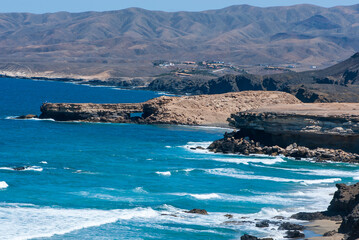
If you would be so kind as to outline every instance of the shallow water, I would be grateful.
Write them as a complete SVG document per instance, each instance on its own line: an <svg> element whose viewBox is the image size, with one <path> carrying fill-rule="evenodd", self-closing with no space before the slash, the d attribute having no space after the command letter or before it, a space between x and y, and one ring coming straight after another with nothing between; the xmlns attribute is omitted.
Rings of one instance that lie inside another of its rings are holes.
<svg viewBox="0 0 359 240"><path fill-rule="evenodd" d="M215 154L202 150L190 150L194 146L207 146L211 141L221 138L226 129L198 127L121 124L61 123L46 120L11 120L6 117L34 113L39 114L39 108L42 102L93 102L97 103L141 102L159 95L153 92L90 87L58 82L49 82L14 79L0 79L0 239L147 239L238 239L244 233L282 238L283 232L278 231L276 226L262 229L255 228L254 223L238 222L243 220L266 219L279 215L287 217L298 211L324 210L329 203L335 190L334 183L342 182L350 183L359 177L359 166L334 163L315 163L307 161L296 161L279 157L253 156L249 157ZM208 216L183 213L193 208L203 208L210 212ZM232 214L237 224L227 223L226 213ZM13 171L12 167L29 166L25 171Z"/></svg>

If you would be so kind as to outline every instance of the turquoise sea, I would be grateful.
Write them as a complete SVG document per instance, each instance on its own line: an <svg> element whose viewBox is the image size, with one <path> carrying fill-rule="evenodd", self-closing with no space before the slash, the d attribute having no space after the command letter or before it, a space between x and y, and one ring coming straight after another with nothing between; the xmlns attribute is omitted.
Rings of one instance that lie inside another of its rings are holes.
<svg viewBox="0 0 359 240"><path fill-rule="evenodd" d="M288 217L295 212L323 210L327 207L335 190L335 182L352 183L359 179L359 166L334 163L316 163L308 161L297 161L279 157L253 156L249 157L208 153L204 150L190 150L194 146L207 146L211 141L221 138L228 129L184 126L120 124L64 123L47 120L13 120L8 117L32 113L39 114L40 105L44 102L92 102L97 103L140 102L161 95L150 91L123 90L106 87L91 87L59 82L51 82L0 78L0 239L192 239L238 239L245 233L282 239L284 233L275 225L261 229L255 227L255 222L277 216ZM183 212L195 208L207 209L209 215L188 214ZM11 168L27 166L26 171L15 171ZM232 214L234 218L228 219L224 214Z"/></svg>

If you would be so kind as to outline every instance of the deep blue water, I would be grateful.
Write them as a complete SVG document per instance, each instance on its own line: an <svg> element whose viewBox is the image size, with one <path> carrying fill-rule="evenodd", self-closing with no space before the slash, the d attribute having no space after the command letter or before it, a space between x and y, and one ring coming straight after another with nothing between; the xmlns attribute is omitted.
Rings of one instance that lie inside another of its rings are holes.
<svg viewBox="0 0 359 240"><path fill-rule="evenodd" d="M254 223L240 221L259 221L253 219L267 219L279 215L287 217L298 211L323 210L327 207L335 190L334 183L339 182L351 183L359 178L359 167L345 164L298 161L277 157L254 156L248 157L218 154L190 150L191 146L207 146L211 141L221 138L226 129L197 127L119 124L63 123L46 120L12 120L7 117L33 113L38 114L42 102L92 102L96 103L141 102L160 95L149 91L138 91L82 86L67 83L36 81L16 79L0 79L0 187L0 239L208 239L238 239L244 233L282 238L283 234L275 225L259 230ZM184 213L193 208L202 208L210 212L208 216ZM11 167L32 166L26 171L12 171ZM233 219L228 220L224 215L233 214Z"/></svg>

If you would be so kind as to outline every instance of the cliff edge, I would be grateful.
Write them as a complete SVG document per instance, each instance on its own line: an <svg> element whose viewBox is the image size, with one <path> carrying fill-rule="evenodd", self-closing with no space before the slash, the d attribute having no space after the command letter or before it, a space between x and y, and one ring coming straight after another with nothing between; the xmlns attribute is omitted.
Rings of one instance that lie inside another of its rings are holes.
<svg viewBox="0 0 359 240"><path fill-rule="evenodd" d="M230 93L223 94L174 97L163 96L143 103L128 104L124 103L114 104L71 103L44 103L41 107L41 113L40 118L51 118L58 121L74 121L97 122L132 123L159 124L207 125L208 126L228 126L227 119L234 113L268 105L285 104L297 104L301 102L292 95L282 92L258 91L246 91L242 92ZM137 113L135 117L134 113Z"/></svg>
<svg viewBox="0 0 359 240"><path fill-rule="evenodd" d="M231 126L235 127L240 129L239 135L243 137L248 137L254 141L258 141L266 145L277 145L281 147L286 147L290 144L295 143L299 145L311 148L315 148L322 147L327 148L342 149L350 152L359 153L359 103L322 103L302 104L268 106L232 114L229 120Z"/></svg>

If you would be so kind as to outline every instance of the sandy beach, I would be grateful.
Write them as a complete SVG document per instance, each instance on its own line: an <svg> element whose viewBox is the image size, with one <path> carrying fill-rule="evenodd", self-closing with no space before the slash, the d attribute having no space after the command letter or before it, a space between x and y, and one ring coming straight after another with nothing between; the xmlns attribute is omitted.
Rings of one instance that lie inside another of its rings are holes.
<svg viewBox="0 0 359 240"><path fill-rule="evenodd" d="M306 225L308 230L312 231L317 234L322 235L323 235L328 232L333 231L333 230L338 231L341 222L328 220L316 220L311 222ZM323 239L330 240L340 240L344 239L344 234L341 234L337 233L332 236L323 237L325 236L317 237L313 237L308 239L317 240Z"/></svg>

